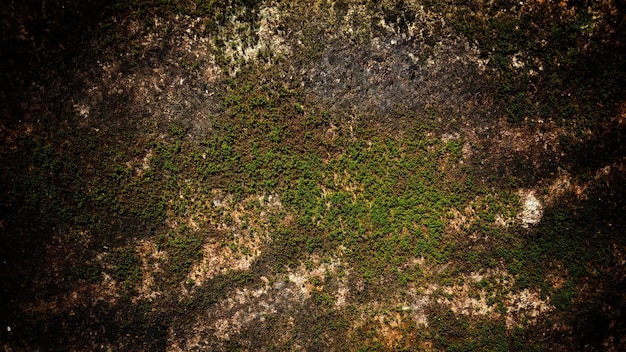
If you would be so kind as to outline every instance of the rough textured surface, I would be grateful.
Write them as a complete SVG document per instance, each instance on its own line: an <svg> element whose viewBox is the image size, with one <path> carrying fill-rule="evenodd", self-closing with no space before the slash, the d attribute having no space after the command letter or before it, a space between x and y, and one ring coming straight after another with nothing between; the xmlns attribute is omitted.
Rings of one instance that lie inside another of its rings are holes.
<svg viewBox="0 0 626 352"><path fill-rule="evenodd" d="M617 350L626 343L625 265L626 91L625 10L619 2L548 2L358 1L142 1L106 3L69 1L25 1L0 4L0 114L0 266L0 347L8 351L54 350L205 351L258 350Z"/></svg>

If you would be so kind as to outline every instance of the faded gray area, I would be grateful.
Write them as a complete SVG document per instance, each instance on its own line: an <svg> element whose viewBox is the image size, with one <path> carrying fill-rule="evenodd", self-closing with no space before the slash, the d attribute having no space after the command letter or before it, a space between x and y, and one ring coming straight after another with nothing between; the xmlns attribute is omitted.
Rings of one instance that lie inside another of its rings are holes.
<svg viewBox="0 0 626 352"><path fill-rule="evenodd" d="M388 115L401 110L423 111L430 108L450 112L458 116L474 119L492 115L491 87L489 74L481 60L477 56L478 52L452 30L439 21L432 21L416 18L406 33L398 33L392 29L381 27L379 32L363 46L341 38L331 41L318 59L300 71L307 88L335 109L363 114L379 114Z"/></svg>

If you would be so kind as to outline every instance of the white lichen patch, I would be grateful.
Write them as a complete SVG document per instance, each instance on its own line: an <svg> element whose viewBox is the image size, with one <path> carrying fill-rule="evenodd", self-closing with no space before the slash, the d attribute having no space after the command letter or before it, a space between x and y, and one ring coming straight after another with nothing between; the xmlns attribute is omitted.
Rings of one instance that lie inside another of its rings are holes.
<svg viewBox="0 0 626 352"><path fill-rule="evenodd" d="M443 287L442 290L448 297L437 297L436 302L444 305L456 314L461 315L473 316L474 315L491 316L495 310L494 306L488 304L485 292L481 292L475 296L470 296L470 286L467 284L448 287Z"/></svg>
<svg viewBox="0 0 626 352"><path fill-rule="evenodd" d="M217 189L213 189L212 192L213 197L212 202L213 206L218 207L230 207L230 205L232 201L232 195L223 192L223 191Z"/></svg>
<svg viewBox="0 0 626 352"><path fill-rule="evenodd" d="M287 55L291 52L291 48L285 39L285 33L279 29L282 21L281 13L277 7L262 7L258 13L258 28L253 23L241 22L237 20L237 15L233 15L230 22L221 29L219 36L224 39L224 45L222 49L226 58L229 60L228 74L235 77L245 63L256 62L262 59L267 63L271 62L273 57L278 57Z"/></svg>
<svg viewBox="0 0 626 352"><path fill-rule="evenodd" d="M494 220L495 225L502 227L507 227L511 226L514 222L514 219L510 218L506 218L500 214L497 214L495 217L495 222Z"/></svg>
<svg viewBox="0 0 626 352"><path fill-rule="evenodd" d="M522 53L521 52L517 53L511 57L511 66L516 69L520 69L524 67L525 65L524 59L522 59L526 56Z"/></svg>
<svg viewBox="0 0 626 352"><path fill-rule="evenodd" d="M293 316L284 312L297 312L317 293L327 292L336 299L332 309L339 312L349 305L356 317L352 322L349 333L373 324L376 328L376 337L387 349L401 343L404 329L415 324L428 327L429 307L435 304L449 308L455 315L482 316L489 318L503 317L509 330L521 324L532 324L541 316L553 310L553 306L536 291L528 289L513 292L514 278L502 269L486 270L465 275L452 285L442 285L431 281L423 285L410 285L406 291L394 293L390 296L363 303L356 303L350 293L350 288L336 277L344 265L340 257L322 258L314 254L295 267L276 277L261 277L261 286L236 288L225 294L223 298L210 309L199 313L195 321L183 336L171 336L169 344L172 350L187 350L209 345L213 346L228 342L257 325L278 317L286 323L281 336L288 340L293 337L295 324ZM447 269L447 265L429 266L423 258L414 260L423 268L424 276L432 279ZM486 279L494 285L489 291L478 283ZM328 289L329 277L335 285L333 290ZM500 309L496 301L504 305L504 309Z"/></svg>
<svg viewBox="0 0 626 352"><path fill-rule="evenodd" d="M144 172L150 169L153 155L153 149L148 149L145 155L141 158L135 158L125 163L127 167L134 170L135 176L140 177L142 176Z"/></svg>
<svg viewBox="0 0 626 352"><path fill-rule="evenodd" d="M208 311L200 312L195 322L184 336L171 337L169 344L173 350L188 350L211 343L219 343L229 341L238 336L243 331L251 328L289 310L296 310L312 298L314 292L328 291L326 284L330 276L335 277L342 265L339 257L324 260L314 254L294 269L287 269L285 273L273 278L261 277L262 286L236 288L229 292ZM340 279L335 290L329 292L335 300L334 309L342 309L348 302L349 288ZM280 333L281 338L289 338L291 333L287 323L286 329ZM294 326L293 316L286 321Z"/></svg>
<svg viewBox="0 0 626 352"><path fill-rule="evenodd" d="M74 106L73 106L76 112L81 116L85 118L87 118L88 117L90 112L90 108L88 105L84 104L74 104Z"/></svg>
<svg viewBox="0 0 626 352"><path fill-rule="evenodd" d="M463 276L458 282L463 282L452 285L443 285L432 282L421 288L413 286L407 290L401 303L402 310L408 312L416 324L428 326L427 308L432 304L437 304L449 308L454 314L472 316L477 315L494 318L503 314L508 328L511 329L525 321L529 323L535 322L538 317L555 309L547 300L542 299L538 291L527 289L519 291L513 291L514 278L506 271L498 269L471 273ZM491 291L481 288L477 284L483 280L490 280L495 285ZM497 296L506 308L503 313L493 301ZM437 272L446 267L440 268L423 266L425 272Z"/></svg>
<svg viewBox="0 0 626 352"><path fill-rule="evenodd" d="M303 298L309 298L312 292L320 289L320 285L315 282L323 282L327 275L332 275L336 274L337 270L341 265L341 261L338 257L330 261L321 262L319 256L312 256L308 261L306 266L304 262L294 270L289 270L287 275L289 282L294 283ZM345 297L349 291L348 287L343 282L339 282L339 290L336 297L337 297L336 304L340 301L345 302Z"/></svg>
<svg viewBox="0 0 626 352"><path fill-rule="evenodd" d="M280 211L282 208L282 203L279 196L276 194L272 194L268 196L263 195L258 197L258 201L262 209L260 215L262 220L266 220L268 213L274 213Z"/></svg>
<svg viewBox="0 0 626 352"><path fill-rule="evenodd" d="M255 324L263 323L269 317L277 314L277 305L288 305L294 302L301 302L301 298L290 289L274 290L269 286L257 289L236 289L228 293L226 297L215 305L210 311L202 312L195 323L187 330L184 336L178 336L170 338L169 345L173 349L177 348L185 351L200 347L209 343L218 343L228 341L234 338L244 330Z"/></svg>
<svg viewBox="0 0 626 352"><path fill-rule="evenodd" d="M520 220L523 227L526 228L537 224L541 221L543 214L543 206L539 200L535 196L534 191L520 190L519 192L520 198L522 202L522 207L521 211L518 216L519 220Z"/></svg>
<svg viewBox="0 0 626 352"><path fill-rule="evenodd" d="M441 140L443 143L447 143L453 141L459 140L460 139L460 135L458 132L454 132L452 133L445 133L441 135Z"/></svg>

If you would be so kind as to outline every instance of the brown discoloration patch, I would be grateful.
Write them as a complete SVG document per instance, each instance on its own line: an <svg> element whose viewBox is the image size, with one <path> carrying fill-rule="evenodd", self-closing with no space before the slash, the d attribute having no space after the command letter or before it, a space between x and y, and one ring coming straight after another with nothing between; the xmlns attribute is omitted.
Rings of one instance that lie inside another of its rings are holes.
<svg viewBox="0 0 626 352"><path fill-rule="evenodd" d="M232 218L232 225L206 218L207 223L201 226L213 226L226 234L225 238L209 238L203 246L203 259L192 267L188 277L197 286L201 286L206 281L219 274L224 274L233 270L248 271L254 260L260 256L263 248L270 238L267 228L268 215L282 209L282 203L277 195L261 196L252 196L236 204L232 204L232 196L219 190L212 190L213 199L212 203L215 208L221 208L226 214ZM255 208L253 204L258 204L260 208Z"/></svg>
<svg viewBox="0 0 626 352"><path fill-rule="evenodd" d="M191 271L188 276L189 280L200 286L206 281L219 274L225 274L233 270L242 271L249 270L251 264L261 253L261 249L267 240L267 235L253 234L244 234L236 233L233 240L229 242L236 247L237 252L227 245L215 242L205 244L202 249L203 255L203 259L192 267ZM244 250L245 254L241 253Z"/></svg>
<svg viewBox="0 0 626 352"><path fill-rule="evenodd" d="M457 233L462 233L468 229L470 224L475 218L475 213L472 208L468 206L462 212L457 209L452 209L452 219L448 223L448 227L450 231Z"/></svg>
<svg viewBox="0 0 626 352"><path fill-rule="evenodd" d="M404 322L402 317L400 313L394 312L396 313L391 313L387 316L378 315L376 319L380 325L379 331L382 335L383 345L388 349L394 349L399 346L399 344L402 340L405 334L402 330L406 328L406 323Z"/></svg>
<svg viewBox="0 0 626 352"><path fill-rule="evenodd" d="M546 205L553 204L561 197L570 192L576 187L572 184L572 180L570 175L566 171L562 171L552 182L547 189L547 194L544 198Z"/></svg>
<svg viewBox="0 0 626 352"><path fill-rule="evenodd" d="M289 269L285 275L269 278L261 277L262 286L238 288L231 291L213 307L208 311L200 313L191 327L184 336L171 337L169 346L174 349L179 348L185 350L204 345L217 346L231 341L244 331L248 330L259 324L263 324L269 319L286 319L285 329L281 331L279 335L281 339L288 339L292 334L295 322L293 317L284 315L289 312L295 312L306 304L310 300L313 293L318 293L326 289L324 282L327 273L335 273L340 263L339 259L329 262L323 261L317 256L313 256L306 261L314 263L312 267L303 263L293 270ZM335 294L339 303L343 291L348 288L344 285L340 284ZM334 309L342 309L344 304L336 304Z"/></svg>
<svg viewBox="0 0 626 352"><path fill-rule="evenodd" d="M511 290L514 282L513 277L505 271L499 270L489 270L464 276L463 283L449 286L443 286L431 282L425 288L419 289L414 287L407 291L406 296L408 300L404 301L403 306L405 310L411 311L411 316L416 323L426 325L428 324L427 309L430 305L435 303L449 309L456 314L471 316L478 315L493 318L499 317L501 313L495 304L488 303L489 293L484 289L476 289L476 284L484 279L496 279L499 285L497 290L504 292L503 303L506 310L505 316L507 328L511 329L525 320L531 323L536 321L538 317L553 310L552 306L546 301L540 298L539 292L527 289L517 292Z"/></svg>
<svg viewBox="0 0 626 352"><path fill-rule="evenodd" d="M133 297L133 301L144 300L153 301L159 298L163 293L155 289L155 276L163 275L163 270L161 267L160 262L166 258L166 254L158 249L154 242L147 240L141 240L134 246L141 260L141 264L142 280L137 289L137 295Z"/></svg>

